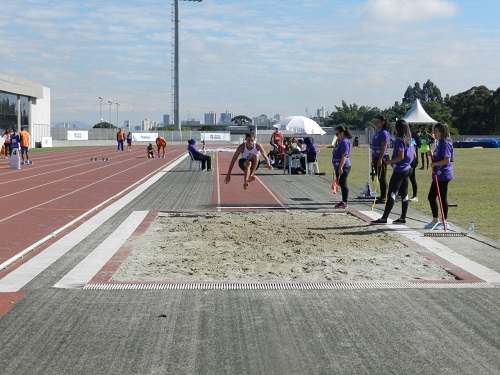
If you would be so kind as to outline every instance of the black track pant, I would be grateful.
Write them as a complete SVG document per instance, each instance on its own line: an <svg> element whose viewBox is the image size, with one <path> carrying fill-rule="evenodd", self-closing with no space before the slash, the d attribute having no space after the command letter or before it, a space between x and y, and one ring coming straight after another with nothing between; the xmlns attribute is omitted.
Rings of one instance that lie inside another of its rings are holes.
<svg viewBox="0 0 500 375"><path fill-rule="evenodd" d="M438 193L436 185L435 180L433 180L429 190L428 198L433 217L434 218L439 218L439 208L437 200ZM448 186L449 180L447 181L438 181L439 189L443 211L444 217L446 221L448 214L448 200L447 202Z"/></svg>
<svg viewBox="0 0 500 375"><path fill-rule="evenodd" d="M411 169L409 169L403 172L393 172L389 184L388 192L388 196L383 216L381 217L386 220L390 213L393 208L395 201L395 196L399 194L402 199L402 205L401 218L405 220L408 208L408 194L409 176Z"/></svg>
<svg viewBox="0 0 500 375"><path fill-rule="evenodd" d="M349 189L347 184L347 180L351 167L350 165L349 167L345 167L344 166L342 175L339 178L339 174L338 170L339 169L335 170L336 176L339 180L339 186L341 187L342 195L342 202L347 203L348 201Z"/></svg>

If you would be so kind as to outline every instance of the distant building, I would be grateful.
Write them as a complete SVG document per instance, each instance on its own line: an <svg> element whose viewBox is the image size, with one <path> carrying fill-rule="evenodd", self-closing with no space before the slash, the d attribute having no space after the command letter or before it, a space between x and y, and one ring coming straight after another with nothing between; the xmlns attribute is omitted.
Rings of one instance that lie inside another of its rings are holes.
<svg viewBox="0 0 500 375"><path fill-rule="evenodd" d="M50 89L32 81L22 78L10 76L0 73L0 126L1 130L8 128L20 131L22 126L27 127L30 134L31 147L34 147L36 143L41 142L42 137L50 137L51 133L50 108L51 102Z"/></svg>
<svg viewBox="0 0 500 375"><path fill-rule="evenodd" d="M131 127L130 122L129 120L125 120L124 122L123 129L125 129L129 131L130 131Z"/></svg>
<svg viewBox="0 0 500 375"><path fill-rule="evenodd" d="M207 125L215 125L216 123L216 113L215 113L212 111L208 112L210 113L205 113L204 116L204 124Z"/></svg>
<svg viewBox="0 0 500 375"><path fill-rule="evenodd" d="M226 111L225 113L221 113L220 116L219 124L226 125L230 125L231 123L231 119L234 117L233 114Z"/></svg>
<svg viewBox="0 0 500 375"><path fill-rule="evenodd" d="M167 127L168 126L170 125L170 115L168 114L164 114L163 117L163 126Z"/></svg>

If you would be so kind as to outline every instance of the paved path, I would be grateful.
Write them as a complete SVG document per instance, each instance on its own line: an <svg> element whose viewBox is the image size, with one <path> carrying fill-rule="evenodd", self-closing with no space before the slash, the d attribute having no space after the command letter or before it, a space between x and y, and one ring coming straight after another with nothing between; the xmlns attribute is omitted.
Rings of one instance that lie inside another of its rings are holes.
<svg viewBox="0 0 500 375"><path fill-rule="evenodd" d="M284 176L281 171L267 171L261 167L258 179L249 186L256 194L251 199L241 191L240 176L234 176L230 185L221 184L230 154L218 153L214 172L187 172L189 161L181 157L169 161L143 184L117 197L81 223L47 244L43 250L33 253L0 273L0 367L5 374L396 374L496 374L500 372L500 245L483 237L424 238L420 229L429 218L411 210L407 228L398 229L407 240L415 242L463 274L467 282L444 285L423 285L417 288L398 288L393 286L344 284L332 289L249 289L229 290L180 288L94 289L86 288L122 248L123 242L159 211L205 212L210 211L271 209L331 211L335 198L328 189L331 183L326 176ZM365 202L352 202L349 209L361 217L376 215Z"/></svg>

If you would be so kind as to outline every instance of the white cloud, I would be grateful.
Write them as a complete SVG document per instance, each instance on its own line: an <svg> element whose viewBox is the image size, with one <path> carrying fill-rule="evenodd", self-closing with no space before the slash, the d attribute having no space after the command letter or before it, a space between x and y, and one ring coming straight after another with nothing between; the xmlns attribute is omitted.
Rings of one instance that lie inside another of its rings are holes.
<svg viewBox="0 0 500 375"><path fill-rule="evenodd" d="M392 23L402 23L426 21L431 19L440 18L450 18L455 16L458 11L458 6L451 1L439 0L369 0L365 6L364 14L367 19L373 19L374 21Z"/></svg>

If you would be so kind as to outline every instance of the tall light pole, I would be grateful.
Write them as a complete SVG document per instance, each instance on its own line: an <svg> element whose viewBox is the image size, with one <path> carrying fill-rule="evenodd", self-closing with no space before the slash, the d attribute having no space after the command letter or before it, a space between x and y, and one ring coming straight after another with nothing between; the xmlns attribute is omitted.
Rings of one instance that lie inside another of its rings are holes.
<svg viewBox="0 0 500 375"><path fill-rule="evenodd" d="M116 111L117 121L117 127L121 127L119 126L118 115L118 108L120 105L119 103L115 103L116 105L116 109L117 113Z"/></svg>
<svg viewBox="0 0 500 375"><path fill-rule="evenodd" d="M111 125L111 111L112 101L108 101L109 105L109 122Z"/></svg>
<svg viewBox="0 0 500 375"><path fill-rule="evenodd" d="M174 0L174 104L174 126L176 130L181 131L181 125L180 120L179 93L179 13L178 9L179 5L179 0ZM201 2L204 0L181 0L184 1Z"/></svg>
<svg viewBox="0 0 500 375"><path fill-rule="evenodd" d="M99 97L100 101L100 118L99 123L102 123L103 122L102 113L102 107L103 97Z"/></svg>

